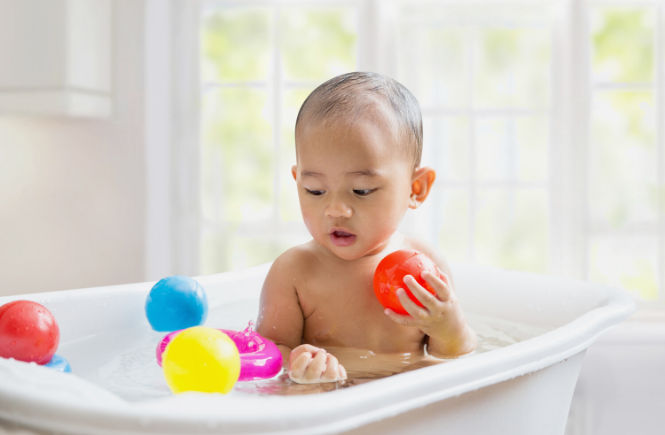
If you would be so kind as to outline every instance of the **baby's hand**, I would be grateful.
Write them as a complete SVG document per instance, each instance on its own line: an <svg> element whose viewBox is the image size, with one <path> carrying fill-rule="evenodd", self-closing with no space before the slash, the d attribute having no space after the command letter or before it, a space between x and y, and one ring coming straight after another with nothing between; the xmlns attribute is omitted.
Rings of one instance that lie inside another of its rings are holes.
<svg viewBox="0 0 665 435"><path fill-rule="evenodd" d="M411 275L404 276L404 282L415 297L422 303L424 307L419 306L411 300L404 289L398 289L396 293L403 307L410 315L400 315L389 309L384 310L386 314L394 321L403 325L417 327L429 336L429 343L428 350L436 356L451 357L462 355L471 352L477 348L477 339L475 334L467 324L448 277L439 270L439 277L425 271L420 276L435 290L436 296L424 289Z"/></svg>
<svg viewBox="0 0 665 435"><path fill-rule="evenodd" d="M334 382L347 378L347 373L343 366L339 364L337 358L320 348L305 344L297 347L291 352L289 360L289 375L290 379L297 383L303 384L314 383Z"/></svg>

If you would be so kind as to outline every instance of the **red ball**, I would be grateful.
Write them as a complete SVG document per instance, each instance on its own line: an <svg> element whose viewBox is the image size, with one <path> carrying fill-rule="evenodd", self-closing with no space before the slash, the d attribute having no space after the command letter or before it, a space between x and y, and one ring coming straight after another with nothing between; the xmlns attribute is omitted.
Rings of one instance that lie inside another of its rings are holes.
<svg viewBox="0 0 665 435"><path fill-rule="evenodd" d="M24 300L18 300L6 304L0 307L0 357L14 359L27 362L35 362L41 365L48 364L56 351L59 343L60 334L58 325L54 317L45 307L38 303Z"/></svg>
<svg viewBox="0 0 665 435"><path fill-rule="evenodd" d="M434 262L424 254L418 251L405 249L396 251L386 256L379 264L376 269L374 276L373 285L376 296L381 304L399 314L408 314L401 304L396 294L396 290L400 288L404 289L411 300L421 307L423 306L410 291L403 280L406 275L410 275L414 277L418 283L431 293L435 295L435 290L421 278L422 271L428 271L437 276L439 276L438 270Z"/></svg>

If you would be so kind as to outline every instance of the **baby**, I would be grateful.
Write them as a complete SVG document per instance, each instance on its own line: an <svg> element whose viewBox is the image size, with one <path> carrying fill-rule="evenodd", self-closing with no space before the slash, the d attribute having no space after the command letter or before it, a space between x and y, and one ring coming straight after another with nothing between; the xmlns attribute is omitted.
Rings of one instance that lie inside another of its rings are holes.
<svg viewBox="0 0 665 435"><path fill-rule="evenodd" d="M296 181L303 220L314 240L287 250L275 260L264 283L256 332L277 343L288 365L290 379L299 383L333 382L347 377L346 371L335 356L325 351L325 347L347 347L365 349L378 353L422 353L425 343L430 354L444 358L456 357L474 351L477 346L476 336L467 324L455 294L451 272L443 255L424 242L397 234L396 230L408 208L415 209L428 197L436 174L430 167L420 167L422 147L422 121L418 102L406 88L390 78L374 73L355 72L333 78L316 88L303 103L297 118L295 130L297 164L291 168ZM428 255L439 267L439 277L425 271L421 277L437 292L434 296L407 275L403 283L425 307L421 307L410 300L404 289L398 289L397 294L408 315L401 315L382 307L373 292L373 276L378 263L388 254L399 249L415 249Z"/></svg>

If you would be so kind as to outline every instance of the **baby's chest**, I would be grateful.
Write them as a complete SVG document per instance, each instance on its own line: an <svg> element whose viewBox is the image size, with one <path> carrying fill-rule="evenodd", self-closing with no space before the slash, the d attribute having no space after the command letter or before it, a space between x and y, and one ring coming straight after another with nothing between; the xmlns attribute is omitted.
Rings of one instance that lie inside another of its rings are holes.
<svg viewBox="0 0 665 435"><path fill-rule="evenodd" d="M346 317L352 317L356 314L382 309L373 291L373 273L360 273L349 269L349 271L331 271L313 274L307 281L307 286L298 289L299 299L305 318L309 318L317 312L327 311L329 317L339 318Z"/></svg>
<svg viewBox="0 0 665 435"><path fill-rule="evenodd" d="M407 328L392 321L385 315L384 310L374 294L372 283L373 273L369 277L349 273L347 276L329 280L311 280L300 301L305 319L303 337L305 342L321 346L341 346L374 349L402 349L409 341L416 345L422 340L423 333L413 328ZM413 346L405 346L409 349Z"/></svg>

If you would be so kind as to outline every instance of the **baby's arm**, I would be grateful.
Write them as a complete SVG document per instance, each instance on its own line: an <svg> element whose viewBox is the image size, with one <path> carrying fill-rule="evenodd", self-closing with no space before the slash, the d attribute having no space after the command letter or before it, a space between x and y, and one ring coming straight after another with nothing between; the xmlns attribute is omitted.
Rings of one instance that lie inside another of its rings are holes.
<svg viewBox="0 0 665 435"><path fill-rule="evenodd" d="M421 276L435 291L436 295L433 295L426 290L412 277L407 275L404 279L405 284L416 298L422 303L424 307L420 307L411 300L402 288L397 291L398 297L404 308L410 315L400 315L387 308L385 313L393 320L404 325L417 327L429 336L428 351L435 356L444 357L455 357L469 353L477 349L477 338L474 332L468 325L454 291L452 275L445 259L440 253L419 242L414 242L414 248L428 255L438 265L438 276L424 271Z"/></svg>
<svg viewBox="0 0 665 435"><path fill-rule="evenodd" d="M303 345L302 340L304 324L304 317L296 287L300 273L299 266L303 266L297 261L299 256L295 248L281 255L273 264L263 285L257 322L257 332L264 337L274 342L282 353L284 365L288 365L289 376L294 382L303 383L333 382L346 378L346 372L343 366L339 364L336 358L323 349L308 345Z"/></svg>

